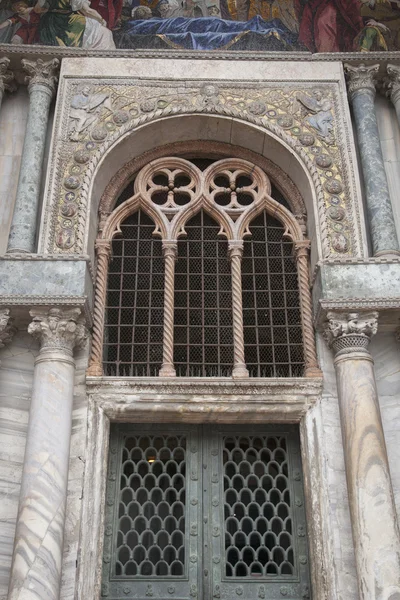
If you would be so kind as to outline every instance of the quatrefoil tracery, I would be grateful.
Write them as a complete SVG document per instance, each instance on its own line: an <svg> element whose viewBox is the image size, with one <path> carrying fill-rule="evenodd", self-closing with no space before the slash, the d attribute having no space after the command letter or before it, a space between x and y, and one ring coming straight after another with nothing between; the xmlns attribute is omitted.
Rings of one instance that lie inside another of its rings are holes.
<svg viewBox="0 0 400 600"><path fill-rule="evenodd" d="M134 196L124 203L127 209L140 206L147 207L155 219L157 225L154 234L159 235L165 239L176 239L185 234L184 224L201 206L221 224L221 234L231 239L235 239L239 230L243 232L243 218L270 197L271 185L267 176L260 168L247 161L239 159L225 159L215 162L203 171L187 160L180 158L160 158L148 164L139 172L134 185ZM122 214L115 230L126 215Z"/></svg>

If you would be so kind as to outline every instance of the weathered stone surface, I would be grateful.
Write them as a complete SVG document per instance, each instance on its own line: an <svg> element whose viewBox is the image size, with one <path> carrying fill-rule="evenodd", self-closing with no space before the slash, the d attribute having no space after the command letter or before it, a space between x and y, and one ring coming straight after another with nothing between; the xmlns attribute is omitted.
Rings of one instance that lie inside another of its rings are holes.
<svg viewBox="0 0 400 600"><path fill-rule="evenodd" d="M80 317L80 309L51 308L31 311L33 321L27 330L39 341L41 348L35 363L33 387L21 488L8 600L23 600L42 598L50 600L59 600L61 577L70 445L74 374L75 367L71 352L75 346L82 346L86 337L85 329Z"/></svg>
<svg viewBox="0 0 400 600"><path fill-rule="evenodd" d="M50 104L55 88L55 79L54 72L58 67L59 61L54 59L46 63L39 59L35 63L31 61L23 61L23 67L30 74L27 78L30 100L28 119L21 162L20 172L13 218L9 237L8 252L34 252L36 243L36 230L42 173L42 168Z"/></svg>
<svg viewBox="0 0 400 600"><path fill-rule="evenodd" d="M346 69L349 80L349 94L352 102L365 186L367 210L374 256L400 254L397 236L385 170L374 104L375 92L374 80L379 65L354 67L347 65Z"/></svg>

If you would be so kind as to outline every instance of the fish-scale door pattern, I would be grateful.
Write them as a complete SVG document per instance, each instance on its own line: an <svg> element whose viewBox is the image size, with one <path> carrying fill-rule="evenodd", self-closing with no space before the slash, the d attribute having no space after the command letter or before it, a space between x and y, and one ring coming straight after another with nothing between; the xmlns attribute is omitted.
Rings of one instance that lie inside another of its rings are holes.
<svg viewBox="0 0 400 600"><path fill-rule="evenodd" d="M151 597L157 599L188 597L191 592L193 600L198 587L197 570L188 557L198 555L197 523L199 519L198 482L199 443L196 428L167 430L154 426L137 430L129 426L116 426L112 433L109 472L109 478L114 485L108 485L107 504L111 507L105 533L104 572L108 580L103 583L102 595L110 599Z"/></svg>
<svg viewBox="0 0 400 600"><path fill-rule="evenodd" d="M210 535L213 558L213 598L243 598L247 600L262 598L278 598L282 596L299 599L309 598L307 545L305 535L305 520L298 436L296 427L267 426L248 429L225 426L214 429L210 446L212 473L210 486L211 510L212 514Z"/></svg>

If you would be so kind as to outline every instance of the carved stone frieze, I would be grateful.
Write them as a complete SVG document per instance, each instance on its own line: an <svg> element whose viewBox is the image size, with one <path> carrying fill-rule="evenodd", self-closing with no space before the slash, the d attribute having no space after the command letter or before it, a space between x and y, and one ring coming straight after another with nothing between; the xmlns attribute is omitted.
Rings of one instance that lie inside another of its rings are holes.
<svg viewBox="0 0 400 600"><path fill-rule="evenodd" d="M39 341L42 349L60 349L72 352L74 348L82 348L86 343L88 334L84 322L81 317L81 308L38 308L30 311L33 320L28 327L28 331L33 337Z"/></svg>
<svg viewBox="0 0 400 600"><path fill-rule="evenodd" d="M2 348L12 341L12 339L17 330L13 325L13 319L10 314L10 309L4 308L0 308L0 348Z"/></svg>
<svg viewBox="0 0 400 600"><path fill-rule="evenodd" d="M58 143L50 185L52 198L51 214L45 215L46 251L57 253L74 253L82 251L87 230L86 218L92 181L102 157L127 133L144 124L164 117L182 114L217 114L246 121L265 129L279 138L296 153L312 179L317 200L319 226L325 256L351 256L360 254L360 230L359 215L351 200L355 193L350 184L351 175L346 158L347 144L345 138L347 134L336 118L342 109L336 84L282 84L278 87L272 84L245 84L186 82L133 81L117 82L112 79L101 83L91 80L83 87L81 80L66 83L65 105L58 118L63 137Z"/></svg>

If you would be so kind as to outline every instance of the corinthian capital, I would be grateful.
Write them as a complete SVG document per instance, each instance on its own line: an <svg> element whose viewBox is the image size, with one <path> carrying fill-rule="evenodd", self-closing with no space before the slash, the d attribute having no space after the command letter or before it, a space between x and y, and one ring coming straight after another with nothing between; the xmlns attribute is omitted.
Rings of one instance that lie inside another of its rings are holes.
<svg viewBox="0 0 400 600"><path fill-rule="evenodd" d="M400 95L400 66L389 64L387 66L387 72L388 76L385 81L386 86L388 95L394 104Z"/></svg>
<svg viewBox="0 0 400 600"><path fill-rule="evenodd" d="M335 353L341 353L361 350L367 348L372 337L377 332L378 320L378 312L362 313L336 312L331 311L327 313L327 320L325 326L324 335L328 345L332 347Z"/></svg>
<svg viewBox="0 0 400 600"><path fill-rule="evenodd" d="M10 315L10 310L5 308L0 308L0 348L4 347L7 344L11 342L14 335L17 329L12 325L13 319Z"/></svg>
<svg viewBox="0 0 400 600"><path fill-rule="evenodd" d="M13 82L14 78L14 74L8 70L9 62L10 64L10 59L4 57L0 59L0 93L6 91L4 90L12 91L14 90L14 86Z"/></svg>
<svg viewBox="0 0 400 600"><path fill-rule="evenodd" d="M25 82L28 86L29 93L30 93L35 85L40 85L46 87L53 95L56 89L56 85L58 78L57 74L59 65L60 64L59 60L55 58L48 61L44 61L40 58L35 61L24 59L21 62L23 68L28 74L25 78Z"/></svg>
<svg viewBox="0 0 400 600"><path fill-rule="evenodd" d="M81 309L77 308L68 309L68 308L39 308L30 311L30 315L34 318L27 331L36 339L40 342L41 349L63 349L72 352L74 348L79 348L85 345L87 337L87 331L83 320L81 316Z"/></svg>
<svg viewBox="0 0 400 600"><path fill-rule="evenodd" d="M379 64L367 66L363 64L356 66L345 64L344 66L348 84L348 91L350 100L353 101L354 97L359 93L366 92L375 95L376 91L375 84L376 78L379 68Z"/></svg>

